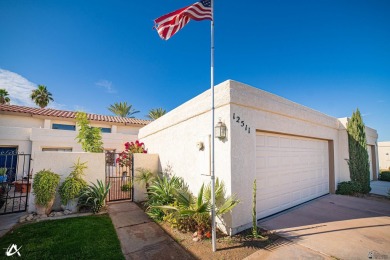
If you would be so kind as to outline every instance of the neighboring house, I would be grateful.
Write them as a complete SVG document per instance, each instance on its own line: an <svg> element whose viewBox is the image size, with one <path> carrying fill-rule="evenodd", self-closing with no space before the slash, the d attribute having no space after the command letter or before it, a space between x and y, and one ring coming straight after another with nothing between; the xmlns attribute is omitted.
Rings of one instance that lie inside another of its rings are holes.
<svg viewBox="0 0 390 260"><path fill-rule="evenodd" d="M77 112L43 108L35 108L12 105L0 105L0 153L16 151L19 153L32 154L33 159L35 151L83 152L81 146L76 140L77 130L75 116ZM126 118L115 116L108 116L92 114L87 114L89 120L92 126L101 128L103 145L105 150L121 152L124 148L124 143L128 141L136 141L139 129L151 121L131 118Z"/></svg>
<svg viewBox="0 0 390 260"><path fill-rule="evenodd" d="M386 142L378 142L378 146L379 162L379 166L380 170L390 170L390 142L388 141Z"/></svg>
<svg viewBox="0 0 390 260"><path fill-rule="evenodd" d="M337 183L350 179L347 161L349 157L346 127L347 119L337 119L275 95L229 79L215 87L215 125L219 118L227 127L227 137L223 140L215 139L215 176L224 181L227 194L236 194L241 202L230 214L225 215L220 227L228 233L233 234L250 227L252 219L252 182L257 179L257 219L263 218L326 194L335 192ZM140 129L139 137L146 145L151 153L159 154L162 169L169 165L175 174L184 178L191 191L196 194L203 183L210 183L210 166L211 96L212 91L208 90L173 110L159 119ZM377 131L366 126L366 132L371 164L371 179L377 179L378 160L377 151Z"/></svg>

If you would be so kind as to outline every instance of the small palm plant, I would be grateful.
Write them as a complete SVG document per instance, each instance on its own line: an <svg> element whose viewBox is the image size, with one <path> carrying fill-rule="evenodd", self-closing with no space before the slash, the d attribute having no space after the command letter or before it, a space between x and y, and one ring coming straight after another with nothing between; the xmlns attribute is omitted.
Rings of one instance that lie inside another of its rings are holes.
<svg viewBox="0 0 390 260"><path fill-rule="evenodd" d="M52 94L48 91L46 86L42 85L38 85L38 88L32 91L32 92L30 96L31 98L35 103L37 105L41 108L45 108L50 102L55 100L52 98Z"/></svg>
<svg viewBox="0 0 390 260"><path fill-rule="evenodd" d="M145 185L146 191L148 191L150 184L150 182L154 179L154 175L150 170L142 168L138 168L137 170L140 174L135 177L135 180L139 183L144 183Z"/></svg>
<svg viewBox="0 0 390 260"><path fill-rule="evenodd" d="M9 104L10 102L10 98L8 97L9 95L8 91L5 89L0 89L0 104Z"/></svg>

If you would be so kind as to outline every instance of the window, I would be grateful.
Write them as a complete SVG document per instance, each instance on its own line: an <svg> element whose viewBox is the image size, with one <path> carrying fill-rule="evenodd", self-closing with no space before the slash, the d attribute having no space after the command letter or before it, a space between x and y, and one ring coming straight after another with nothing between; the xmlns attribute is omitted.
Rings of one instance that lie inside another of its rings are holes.
<svg viewBox="0 0 390 260"><path fill-rule="evenodd" d="M66 130L75 131L76 128L75 125L59 124L53 124L52 127L52 129Z"/></svg>
<svg viewBox="0 0 390 260"><path fill-rule="evenodd" d="M43 152L48 151L63 152L72 152L72 148L42 148L42 150Z"/></svg>
<svg viewBox="0 0 390 260"><path fill-rule="evenodd" d="M101 128L101 132L104 133L111 133L111 128Z"/></svg>

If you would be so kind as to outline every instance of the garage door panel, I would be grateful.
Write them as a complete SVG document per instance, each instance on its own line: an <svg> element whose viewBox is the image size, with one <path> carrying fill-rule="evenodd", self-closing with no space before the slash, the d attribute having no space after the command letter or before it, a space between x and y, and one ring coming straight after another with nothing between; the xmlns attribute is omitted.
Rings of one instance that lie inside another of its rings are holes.
<svg viewBox="0 0 390 260"><path fill-rule="evenodd" d="M257 207L258 217L264 217L294 206L325 194L329 193L329 158L327 141L286 135L257 132L256 141L256 176L258 188L258 197Z"/></svg>

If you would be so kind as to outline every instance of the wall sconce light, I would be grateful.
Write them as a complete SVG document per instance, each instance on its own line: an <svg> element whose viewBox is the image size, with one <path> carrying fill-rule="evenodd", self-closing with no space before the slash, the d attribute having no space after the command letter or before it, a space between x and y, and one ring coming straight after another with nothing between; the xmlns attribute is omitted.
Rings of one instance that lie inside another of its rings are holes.
<svg viewBox="0 0 390 260"><path fill-rule="evenodd" d="M217 138L221 140L226 138L226 132L227 128L225 124L222 121L221 123L221 119L219 119L219 122L217 124L214 129L215 133L215 138Z"/></svg>

